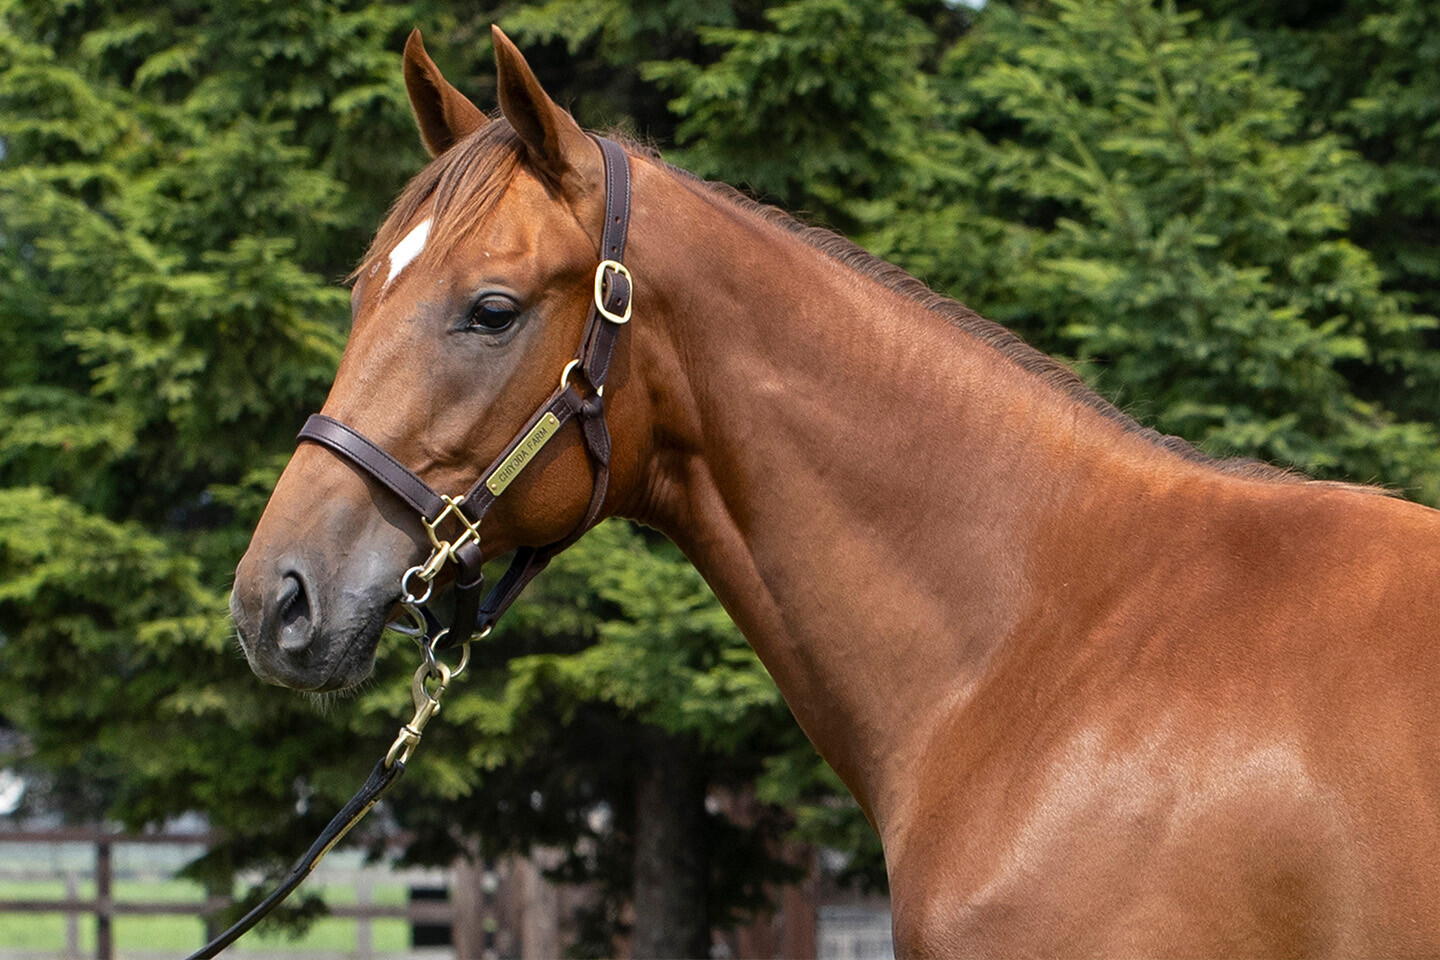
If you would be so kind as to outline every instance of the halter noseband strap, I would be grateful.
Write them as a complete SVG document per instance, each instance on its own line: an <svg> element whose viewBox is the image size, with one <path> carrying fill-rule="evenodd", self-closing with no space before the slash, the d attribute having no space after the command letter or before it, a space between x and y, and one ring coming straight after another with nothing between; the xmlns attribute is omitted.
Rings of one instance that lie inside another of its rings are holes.
<svg viewBox="0 0 1440 960"><path fill-rule="evenodd" d="M404 600L422 611L432 650L464 644L476 633L485 635L529 583L556 555L579 539L599 518L608 488L610 465L610 439L602 394L620 329L629 320L633 290L630 273L623 265L630 211L630 175L628 159L621 146L605 138L595 137L605 161L605 219L591 308L577 354L561 374L559 386L520 429L511 442L462 497L452 498L438 493L407 467L356 430L322 413L309 417L297 438L326 447L399 496L418 512L435 549L425 563L408 571L402 581ZM567 537L543 547L519 547L509 568L488 595L481 601L483 555L479 543L479 524L500 495L546 443L571 419L577 419L596 474L585 516ZM453 624L441 640L435 618L423 606L432 582L447 561L456 562L456 608ZM453 516L464 528L453 540L441 539L440 526ZM583 397L570 377L577 366L592 392ZM412 577L427 584L421 597L412 594Z"/></svg>

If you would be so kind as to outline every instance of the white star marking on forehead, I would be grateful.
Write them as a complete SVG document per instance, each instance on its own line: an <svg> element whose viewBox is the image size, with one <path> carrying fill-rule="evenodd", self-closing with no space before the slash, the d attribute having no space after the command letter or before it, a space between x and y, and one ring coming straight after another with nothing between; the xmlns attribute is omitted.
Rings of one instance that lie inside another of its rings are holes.
<svg viewBox="0 0 1440 960"><path fill-rule="evenodd" d="M392 250L389 257L389 272L384 285L386 287L422 252L426 243L431 223L431 219L426 219L407 234Z"/></svg>

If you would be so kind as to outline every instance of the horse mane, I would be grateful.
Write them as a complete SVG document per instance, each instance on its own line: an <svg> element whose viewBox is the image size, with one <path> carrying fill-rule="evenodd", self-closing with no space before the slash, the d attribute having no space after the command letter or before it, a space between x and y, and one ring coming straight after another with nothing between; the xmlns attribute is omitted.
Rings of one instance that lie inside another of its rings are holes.
<svg viewBox="0 0 1440 960"><path fill-rule="evenodd" d="M1250 458L1217 458L1201 451L1186 440L1146 427L1096 392L1068 366L1037 349L1005 327L987 319L956 300L937 293L903 269L872 254L831 229L807 224L780 208L757 201L724 182L709 181L664 160L655 147L615 133L606 134L631 152L652 162L681 181L785 231L836 262L906 298L958 328L1052 388L1164 451L1237 477L1274 482L1309 483L1318 482L1295 471ZM432 204L429 249L446 249L476 227L498 200L521 165L523 148L510 123L497 114L490 122L435 159L411 180L392 206L352 279L394 247L417 212L428 202ZM1357 485L1356 489L1384 494L1381 488Z"/></svg>
<svg viewBox="0 0 1440 960"><path fill-rule="evenodd" d="M706 180L663 159L654 147L618 137L628 149L647 158L681 180L782 229L838 263L908 299L960 329L1054 389L1121 426L1127 432L1188 461L1201 464L1241 478L1286 483L1321 483L1296 471L1251 458L1209 456L1184 439L1147 427L1100 395L1067 365L1034 347L1006 327L984 317L957 300L937 293L905 270L878 257L831 229L807 224L781 208L758 201L727 183ZM1381 488L1344 484L1370 492L1385 493Z"/></svg>

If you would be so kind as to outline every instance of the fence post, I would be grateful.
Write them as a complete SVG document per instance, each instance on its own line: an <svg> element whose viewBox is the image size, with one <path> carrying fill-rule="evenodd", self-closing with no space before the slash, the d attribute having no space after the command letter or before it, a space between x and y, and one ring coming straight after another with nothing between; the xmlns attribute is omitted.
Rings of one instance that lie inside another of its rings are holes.
<svg viewBox="0 0 1440 960"><path fill-rule="evenodd" d="M96 915L97 945L96 952L97 960L113 960L114 954L112 923L113 910L112 895L112 879L113 875L112 846L108 839L101 839L96 842L95 876L96 886Z"/></svg>
<svg viewBox="0 0 1440 960"><path fill-rule="evenodd" d="M356 942L355 955L358 960L374 960L373 922L370 916L363 915L356 918ZM362 866L355 874L355 893L357 907L364 908L373 904L373 881L370 872Z"/></svg>
<svg viewBox="0 0 1440 960"><path fill-rule="evenodd" d="M79 926L79 917L73 910L65 912L65 922L66 960L81 960ZM79 885L74 871L67 870L64 876L64 886L66 899L70 901L78 900L80 896Z"/></svg>

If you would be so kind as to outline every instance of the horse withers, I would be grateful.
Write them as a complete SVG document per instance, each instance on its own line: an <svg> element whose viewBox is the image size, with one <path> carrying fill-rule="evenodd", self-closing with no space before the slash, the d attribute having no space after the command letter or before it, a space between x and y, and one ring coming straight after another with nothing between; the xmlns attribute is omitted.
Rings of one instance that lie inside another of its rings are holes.
<svg viewBox="0 0 1440 960"><path fill-rule="evenodd" d="M1050 358L847 242L629 149L634 316L618 338L603 401L611 439L602 514L630 517L666 532L695 563L761 657L808 735L855 795L884 842L902 955L1440 956L1440 513L1359 487L1315 482L1252 464L1215 460L1135 424ZM356 276L353 332L323 412L362 433L440 492L463 493L506 447L570 363L592 307L607 193L601 150L545 93L513 44L495 31L501 115L492 120L444 80L413 35L403 62L412 105L432 161L401 194ZM307 690L345 689L365 679L406 572L433 552L412 508L329 450L303 443L284 472L238 570L231 607L249 660L261 678ZM487 554L558 542L586 518L596 470L578 428L566 425L534 452L478 526Z"/></svg>

